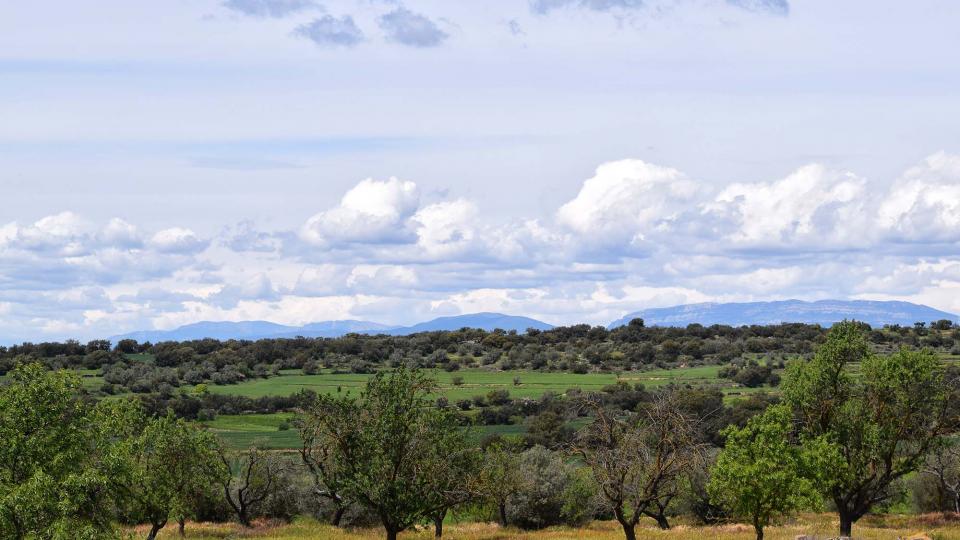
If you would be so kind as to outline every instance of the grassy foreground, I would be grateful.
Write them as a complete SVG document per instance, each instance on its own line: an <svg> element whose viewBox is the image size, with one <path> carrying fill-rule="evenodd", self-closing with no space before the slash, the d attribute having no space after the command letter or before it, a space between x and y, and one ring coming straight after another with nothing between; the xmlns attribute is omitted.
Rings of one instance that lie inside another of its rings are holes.
<svg viewBox="0 0 960 540"><path fill-rule="evenodd" d="M262 523L247 531L235 524L187 524L187 539L219 539L250 538L276 540L326 539L333 540L374 540L384 537L381 529L343 530L324 525L310 519L300 519L291 524L275 525ZM913 539L960 540L960 516L928 514L917 516L872 516L865 518L854 527L854 538L867 540L896 539ZM484 523L464 523L445 526L444 537L453 540L502 540L506 539L537 540L559 539L618 540L624 538L617 522L594 522L583 528L553 528L537 531L525 531ZM637 530L637 538L672 540L730 539L735 540L752 540L756 537L751 526L740 524L705 527L679 525L668 531L662 531L650 525ZM834 515L806 515L779 526L766 528L766 538L772 540L793 540L799 535L810 535L824 539L836 536L837 522ZM433 539L433 530L428 528L401 534L400 539L417 540ZM175 524L161 531L160 539L174 540L179 537ZM146 528L139 528L134 531L140 537L146 536Z"/></svg>

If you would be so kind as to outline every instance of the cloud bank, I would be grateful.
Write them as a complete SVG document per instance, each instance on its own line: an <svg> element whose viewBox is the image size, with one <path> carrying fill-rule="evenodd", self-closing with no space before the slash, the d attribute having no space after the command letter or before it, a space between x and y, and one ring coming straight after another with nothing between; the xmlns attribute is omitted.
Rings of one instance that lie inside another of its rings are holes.
<svg viewBox="0 0 960 540"><path fill-rule="evenodd" d="M166 328L195 321L263 319L292 324L332 319L364 318L396 323L470 311L503 311L533 316L555 323L605 323L635 309L689 302L828 297L911 300L960 313L960 230L960 155L935 153L891 181L880 183L820 164L805 165L777 179L711 186L668 166L630 158L601 164L568 200L544 216L490 217L474 200L453 195L424 195L414 180L394 178L360 180L334 204L319 206L298 230L262 230L252 221L225 227L218 236L206 239L181 223L149 231L118 217L99 222L71 211L0 225L0 328L6 340L106 336L133 329Z"/></svg>

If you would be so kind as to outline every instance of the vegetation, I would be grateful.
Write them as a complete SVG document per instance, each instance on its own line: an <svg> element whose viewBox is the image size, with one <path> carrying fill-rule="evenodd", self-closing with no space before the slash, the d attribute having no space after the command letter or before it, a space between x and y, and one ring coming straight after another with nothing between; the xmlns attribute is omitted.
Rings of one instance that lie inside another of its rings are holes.
<svg viewBox="0 0 960 540"><path fill-rule="evenodd" d="M951 438L957 430L958 370L929 349L882 349L894 341L880 340L873 329L852 322L838 324L825 335L813 327L786 325L750 331L754 356L729 360L722 374L748 389L757 379L777 393L745 393L732 400L721 385L696 383L682 374L721 376L721 366L606 372L611 366L639 366L618 352L671 335L680 356L709 360L702 343L699 353L691 343L721 339L723 328L650 331L635 321L624 330L562 329L524 335L467 331L399 338L206 343L203 362L212 362L217 373L248 360L228 360L231 354L279 354L258 380L272 382L297 377L356 377L354 387L252 397L221 392L244 385L219 385L213 380L149 393L91 391L75 371L52 369L73 363L68 354L78 344L37 350L60 352L41 361L17 348L17 362L0 385L0 537L25 538L117 538L135 524L148 539L163 536L168 520L177 520L183 533L188 520L236 522L256 537L264 520L291 521L308 514L329 523L333 530L379 524L388 539L402 532L430 526L433 536L443 536L446 525L460 521L496 521L514 531L585 526L594 519L615 522L623 538L659 536L646 527L747 518L753 535L761 539L773 521L826 506L836 509L842 535L869 513L913 506L918 510L957 510L957 454ZM122 357L176 375L170 386L183 380L179 369L197 366L182 348L125 343L85 345L84 363ZM505 367L458 369L467 366L467 356L482 364L491 349L501 353L488 367L533 344L562 350L597 374L550 372L550 360L537 371L504 371ZM319 356L315 375L293 375L281 369L286 353L353 342L367 373L335 373ZM436 365L451 369L426 371L392 354L390 347L444 343L453 335L467 340L428 355ZM797 352L783 370L759 336L786 330L780 349L819 342L814 353ZM902 331L888 328L878 332L886 340L890 336L937 336L940 344L956 329L946 325ZM566 391L525 393L546 379L594 378ZM591 347L612 352L593 364ZM263 433L275 434L271 442L256 438ZM655 346L674 349L666 338ZM639 378L657 374L656 382Z"/></svg>
<svg viewBox="0 0 960 540"><path fill-rule="evenodd" d="M726 446L720 451L708 487L710 495L716 503L726 507L735 515L747 518L754 528L757 540L764 540L764 530L775 517L804 509L817 509L822 505L818 490L825 480L824 475L829 468L824 465L838 458L823 438L801 446L791 443L791 411L785 404L769 407L762 415L753 417L744 428L728 427L724 432Z"/></svg>

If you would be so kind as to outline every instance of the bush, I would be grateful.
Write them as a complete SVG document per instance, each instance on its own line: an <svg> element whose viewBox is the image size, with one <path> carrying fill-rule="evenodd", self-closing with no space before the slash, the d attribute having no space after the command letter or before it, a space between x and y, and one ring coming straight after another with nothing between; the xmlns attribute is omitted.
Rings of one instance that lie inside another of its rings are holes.
<svg viewBox="0 0 960 540"><path fill-rule="evenodd" d="M582 520L584 516L572 509L573 504L571 500L579 491L588 490L583 484L573 486L576 481L574 468L566 464L559 456L543 447L538 446L524 452L520 458L520 468L528 480L518 492L510 498L507 511L509 523L525 529L536 529L568 523L568 518L572 516L577 520ZM582 499L579 504L583 505Z"/></svg>

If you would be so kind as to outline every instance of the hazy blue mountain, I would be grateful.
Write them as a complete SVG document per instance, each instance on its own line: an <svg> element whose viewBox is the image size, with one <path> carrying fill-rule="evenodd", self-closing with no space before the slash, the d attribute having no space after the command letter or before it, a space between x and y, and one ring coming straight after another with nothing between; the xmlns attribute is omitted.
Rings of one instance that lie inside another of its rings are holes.
<svg viewBox="0 0 960 540"><path fill-rule="evenodd" d="M110 338L113 342L127 338L136 340L140 342L179 341L208 338L221 339L256 339L293 330L297 328L264 321L222 322L214 322L204 321L183 326L170 330L139 331Z"/></svg>
<svg viewBox="0 0 960 540"><path fill-rule="evenodd" d="M316 322L297 327L261 321L227 322L200 322L169 330L141 331L110 337L114 343L122 339L134 339L139 342L184 341L207 338L223 340L236 339L292 338L297 336L310 337L338 337L350 333L405 335L420 332L443 330L456 330L466 327L490 330L498 328L523 332L530 328L545 330L553 326L531 318L493 313L472 314L439 318L407 327L392 326L369 321L349 320Z"/></svg>
<svg viewBox="0 0 960 540"><path fill-rule="evenodd" d="M854 319L868 323L873 327L888 324L912 325L919 321L927 322L945 319L957 321L959 316L922 305L897 301L826 300L811 302L796 300L741 303L706 303L647 309L632 313L610 324L609 329L624 325L634 318L642 318L647 326L684 326L694 323L706 325L723 324L734 326L777 324L783 322L799 322L828 326L845 319Z"/></svg>
<svg viewBox="0 0 960 540"><path fill-rule="evenodd" d="M519 332L523 332L530 328L545 330L553 328L553 326L538 320L521 316L514 316L497 313L484 312L454 316L442 317L407 327L396 328L387 332L393 335L407 335L420 332L448 330L458 330L465 327L470 328L477 328L489 331L499 328L505 330L515 330Z"/></svg>
<svg viewBox="0 0 960 540"><path fill-rule="evenodd" d="M369 334L384 333L398 327L368 321L354 320L340 320L336 321L328 321L312 323L307 324L285 334L279 334L272 337L294 337L298 336L309 337L337 337L352 333L364 333Z"/></svg>
<svg viewBox="0 0 960 540"><path fill-rule="evenodd" d="M182 341L207 338L223 340L232 339L243 339L252 340L268 338L292 338L297 336L312 337L338 337L352 332L359 333L379 333L396 327L366 321L348 320L311 323L301 327L284 325L263 321L223 322L200 322L179 327L171 330L140 331L109 338L115 343L121 339L134 339L139 342Z"/></svg>

